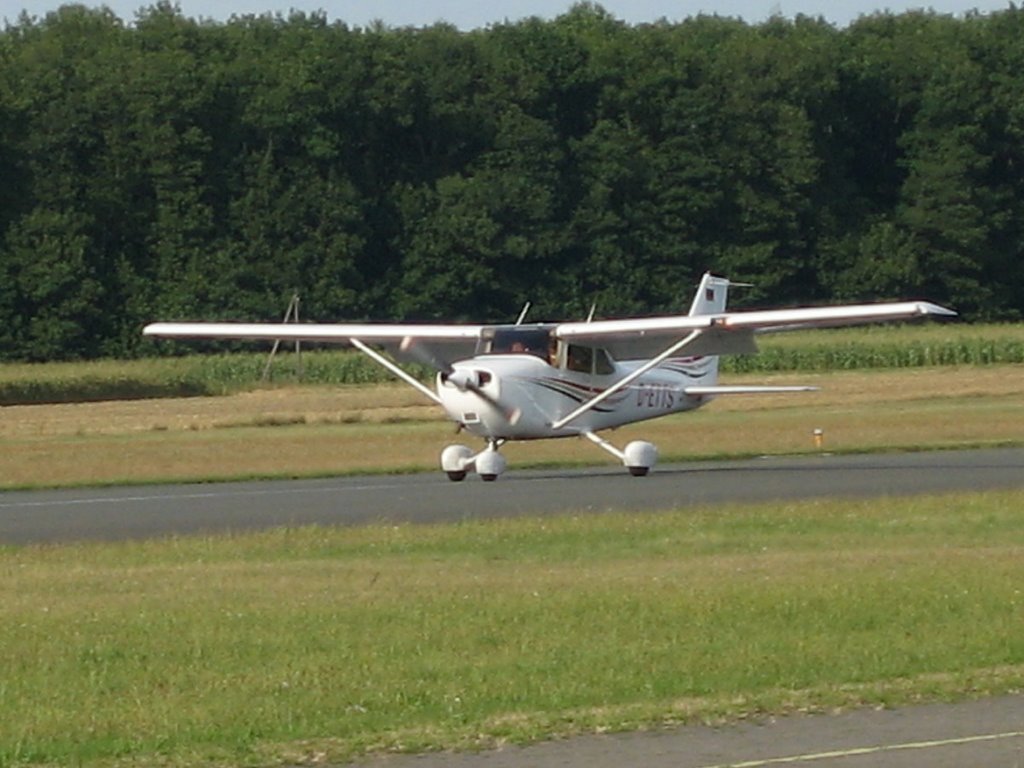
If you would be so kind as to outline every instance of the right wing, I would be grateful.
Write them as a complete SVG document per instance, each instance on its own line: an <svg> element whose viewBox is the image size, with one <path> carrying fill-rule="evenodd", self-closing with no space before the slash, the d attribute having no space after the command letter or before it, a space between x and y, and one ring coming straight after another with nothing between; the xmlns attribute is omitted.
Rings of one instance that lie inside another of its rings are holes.
<svg viewBox="0 0 1024 768"><path fill-rule="evenodd" d="M159 322L147 325L143 330L144 336L174 338L288 341L303 341L338 344L351 346L353 339L366 343L382 346L403 357L403 351L414 346L428 349L433 358L447 364L472 355L484 325L432 324L318 324L278 323L172 322Z"/></svg>

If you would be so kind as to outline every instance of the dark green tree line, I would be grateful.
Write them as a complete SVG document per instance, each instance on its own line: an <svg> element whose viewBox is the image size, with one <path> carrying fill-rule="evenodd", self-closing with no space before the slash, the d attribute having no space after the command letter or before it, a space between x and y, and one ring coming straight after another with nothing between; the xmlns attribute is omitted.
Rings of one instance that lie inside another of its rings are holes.
<svg viewBox="0 0 1024 768"><path fill-rule="evenodd" d="M511 319L528 299L536 319L583 316L594 301L602 315L684 309L699 273L710 269L756 285L736 301L750 305L918 297L949 303L973 318L1019 318L1024 307L1024 11L1011 4L1003 12L960 19L928 13L866 16L843 30L806 16L754 25L706 15L675 24L626 25L595 5L581 4L553 21L529 19L465 33L443 24L421 29L353 28L313 15L237 17L226 23L197 22L163 1L124 21L107 10L66 5L40 19L23 16L0 31L0 355L7 359L46 359L138 354L152 349L138 330L152 319L269 319L279 316L295 291L310 319Z"/></svg>

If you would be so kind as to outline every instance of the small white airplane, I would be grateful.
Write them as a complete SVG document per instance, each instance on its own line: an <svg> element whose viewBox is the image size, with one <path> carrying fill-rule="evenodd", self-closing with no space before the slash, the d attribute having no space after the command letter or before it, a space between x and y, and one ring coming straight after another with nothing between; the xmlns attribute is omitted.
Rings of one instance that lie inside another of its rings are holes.
<svg viewBox="0 0 1024 768"><path fill-rule="evenodd" d="M687 315L576 322L528 324L503 325L152 323L142 333L155 337L306 341L350 344L437 403L458 426L486 441L480 452L463 445L448 445L439 456L442 469L452 481L461 481L473 470L484 480L494 481L507 467L499 448L510 440L584 437L612 455L635 476L646 475L656 462L658 449L650 442L635 440L620 450L598 434L601 430L698 408L718 395L811 391L816 387L718 385L718 355L756 353L755 333L837 326L957 314L949 309L924 301L736 312L725 312L729 280L705 273ZM395 359L430 363L437 371L435 392L370 345L387 349Z"/></svg>

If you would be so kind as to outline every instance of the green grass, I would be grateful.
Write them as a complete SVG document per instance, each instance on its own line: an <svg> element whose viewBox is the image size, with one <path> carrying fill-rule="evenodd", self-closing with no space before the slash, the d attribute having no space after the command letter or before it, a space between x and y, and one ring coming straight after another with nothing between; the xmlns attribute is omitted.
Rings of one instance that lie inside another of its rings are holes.
<svg viewBox="0 0 1024 768"><path fill-rule="evenodd" d="M723 360L723 372L822 371L938 365L980 365L1024 362L1024 325L933 324L890 326L767 335L760 339L761 353L754 356L730 357ZM122 361L111 360L75 363L9 364L0 365L0 405L227 394L263 386L262 377L268 353L255 352ZM270 385L304 383L317 385L372 384L393 379L387 371L357 352L344 350L304 351L300 361L290 352L281 352L271 369ZM410 366L411 373L428 380L433 374L423 366Z"/></svg>
<svg viewBox="0 0 1024 768"><path fill-rule="evenodd" d="M283 530L235 537L0 549L0 764L269 764L316 759L338 761L370 750L468 747L591 730L858 704L883 704L1011 690L1024 682L1024 492L968 496L741 506L661 514L589 515L423 526Z"/></svg>

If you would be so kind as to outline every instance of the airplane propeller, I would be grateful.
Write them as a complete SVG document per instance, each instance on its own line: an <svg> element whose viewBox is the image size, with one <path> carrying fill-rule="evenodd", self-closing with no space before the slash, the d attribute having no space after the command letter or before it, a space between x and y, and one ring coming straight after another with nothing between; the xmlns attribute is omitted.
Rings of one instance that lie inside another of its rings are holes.
<svg viewBox="0 0 1024 768"><path fill-rule="evenodd" d="M461 391L469 391L499 411L510 424L515 425L521 417L521 409L514 407L509 407L483 389L478 372L465 370L457 370L449 363L437 357L428 349L417 343L410 337L405 337L400 344L401 351L413 357L422 363L428 365L438 371L444 379Z"/></svg>

